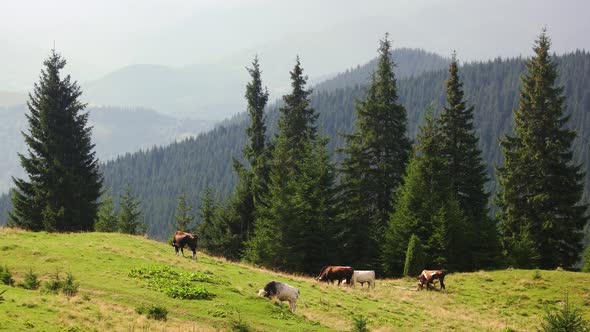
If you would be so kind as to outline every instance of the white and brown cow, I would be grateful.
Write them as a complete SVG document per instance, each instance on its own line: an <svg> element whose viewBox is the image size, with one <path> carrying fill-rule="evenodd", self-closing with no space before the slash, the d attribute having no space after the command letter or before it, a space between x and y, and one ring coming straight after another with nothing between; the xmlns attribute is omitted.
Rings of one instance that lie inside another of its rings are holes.
<svg viewBox="0 0 590 332"><path fill-rule="evenodd" d="M290 310L295 314L296 307L296 303L300 295L298 288L296 288L285 283L280 282L276 281L270 281L263 289L259 290L258 295L270 298L274 297L280 301L288 301Z"/></svg>
<svg viewBox="0 0 590 332"><path fill-rule="evenodd" d="M420 290L426 285L428 291L432 287L434 290L434 280L439 280L441 289L445 289L444 279L446 275L446 270L423 270L418 277L418 286Z"/></svg>
<svg viewBox="0 0 590 332"><path fill-rule="evenodd" d="M356 283L360 283L361 284L361 288L363 287L364 283L368 283L368 287L374 289L375 287L375 271L373 270L355 270L352 276L351 285L354 287Z"/></svg>

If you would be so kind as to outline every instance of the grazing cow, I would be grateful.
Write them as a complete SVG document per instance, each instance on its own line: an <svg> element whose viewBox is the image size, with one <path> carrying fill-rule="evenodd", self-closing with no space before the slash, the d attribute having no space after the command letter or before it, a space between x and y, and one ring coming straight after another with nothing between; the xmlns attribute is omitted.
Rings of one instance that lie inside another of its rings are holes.
<svg viewBox="0 0 590 332"><path fill-rule="evenodd" d="M437 279L439 280L441 289L445 289L444 278L447 272L443 270L423 270L418 277L418 286L421 290L426 284L427 290L434 287L433 282Z"/></svg>
<svg viewBox="0 0 590 332"><path fill-rule="evenodd" d="M300 295L299 289L284 283L276 281L270 281L263 289L259 290L258 295L263 296L269 298L275 297L280 301L288 301L290 310L295 314L296 306L296 302Z"/></svg>
<svg viewBox="0 0 590 332"><path fill-rule="evenodd" d="M368 287L375 289L375 272L374 270L370 270L362 271L356 270L353 272L352 281L352 286L354 287L357 282L361 284L361 288L363 287L364 283L368 283Z"/></svg>
<svg viewBox="0 0 590 332"><path fill-rule="evenodd" d="M351 266L326 266L321 270L320 275L315 279L318 281L324 281L329 282L333 284L334 280L338 280L338 285L340 285L342 280L346 280L346 282L350 285L354 270Z"/></svg>
<svg viewBox="0 0 590 332"><path fill-rule="evenodd" d="M192 251L193 255L192 258L196 260L196 253L198 236L188 233L180 231L176 231L172 241L172 245L175 249L176 256L178 256L179 249L184 257L183 248L188 246Z"/></svg>

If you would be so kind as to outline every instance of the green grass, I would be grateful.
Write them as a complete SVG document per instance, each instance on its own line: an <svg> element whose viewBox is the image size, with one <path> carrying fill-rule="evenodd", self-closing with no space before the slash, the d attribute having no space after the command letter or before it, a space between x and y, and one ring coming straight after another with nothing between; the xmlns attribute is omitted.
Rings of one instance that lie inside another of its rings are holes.
<svg viewBox="0 0 590 332"><path fill-rule="evenodd" d="M403 279L377 280L376 290L320 285L310 278L277 273L242 264L235 264L199 253L197 261L175 256L172 246L135 236L102 233L62 234L35 233L0 228L0 266L7 266L17 283L22 282L27 272L32 268L43 284L58 271L64 276L71 272L79 286L77 295L69 297L62 293L54 294L36 290L0 285L4 302L0 303L0 331L28 330L35 331L200 331L231 330L243 325L250 331L328 331L353 329L353 317L367 317L370 331L451 330L463 331L496 330L535 331L546 307L559 307L568 293L571 304L581 309L586 319L590 319L590 274L559 271L509 270L451 274L445 280L447 292L410 291L415 280ZM299 300L297 314L291 314L286 303L281 305L257 296L257 291L271 280L283 281L299 288L306 306ZM138 305L163 307L168 311L167 321L152 320L136 312ZM208 294L190 299L173 298L166 289L172 287L182 294Z"/></svg>

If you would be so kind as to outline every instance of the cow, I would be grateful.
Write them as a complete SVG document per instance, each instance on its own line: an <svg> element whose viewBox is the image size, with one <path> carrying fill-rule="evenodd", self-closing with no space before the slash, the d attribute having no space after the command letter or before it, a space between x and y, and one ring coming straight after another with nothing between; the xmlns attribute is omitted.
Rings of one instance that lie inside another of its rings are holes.
<svg viewBox="0 0 590 332"><path fill-rule="evenodd" d="M325 266L321 271L319 275L316 279L318 281L322 281L329 282L333 284L334 280L338 280L338 285L340 285L343 280L346 280L347 284L350 284L354 271L353 267L347 266Z"/></svg>
<svg viewBox="0 0 590 332"><path fill-rule="evenodd" d="M175 249L176 256L178 257L179 249L184 257L183 247L189 247L192 251L193 255L192 258L196 260L196 253L198 236L188 233L180 231L176 231L173 237L172 245Z"/></svg>
<svg viewBox="0 0 590 332"><path fill-rule="evenodd" d="M433 284L434 280L438 279L440 283L441 290L445 289L444 279L446 274L446 270L423 270L418 277L418 286L420 290L426 285L428 291L432 287L434 290L434 286Z"/></svg>
<svg viewBox="0 0 590 332"><path fill-rule="evenodd" d="M269 281L264 288L259 290L258 295L263 297L272 298L274 297L280 301L288 301L291 312L295 313L296 309L296 303L300 295L299 289L285 283L276 281Z"/></svg>
<svg viewBox="0 0 590 332"><path fill-rule="evenodd" d="M366 271L355 270L353 273L352 280L352 284L350 284L354 287L357 282L361 284L361 288L363 287L364 283L368 283L368 287L375 289L375 271L373 270L364 270Z"/></svg>

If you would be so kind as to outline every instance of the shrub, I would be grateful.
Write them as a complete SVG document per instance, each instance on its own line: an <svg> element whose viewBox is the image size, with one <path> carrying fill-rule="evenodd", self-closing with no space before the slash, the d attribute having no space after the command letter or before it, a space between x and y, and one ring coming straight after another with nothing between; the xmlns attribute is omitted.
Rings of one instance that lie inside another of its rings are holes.
<svg viewBox="0 0 590 332"><path fill-rule="evenodd" d="M34 273L33 273L32 269L28 269L30 270L25 274L23 283L19 285L23 288L31 290L35 290L39 288L40 287L40 283L36 274Z"/></svg>
<svg viewBox="0 0 590 332"><path fill-rule="evenodd" d="M246 321L243 320L239 311L238 310L234 316L234 317L230 318L230 325L231 331L242 332L246 332L250 331L250 328Z"/></svg>
<svg viewBox="0 0 590 332"><path fill-rule="evenodd" d="M370 331L368 327L368 325L369 321L367 317L362 315L358 315L360 316L353 316L353 327L351 331L354 332L368 332Z"/></svg>
<svg viewBox="0 0 590 332"><path fill-rule="evenodd" d="M55 274L50 275L50 280L45 283L45 287L44 287L46 292L56 294L63 286L63 282L59 274L59 270L57 270Z"/></svg>
<svg viewBox="0 0 590 332"><path fill-rule="evenodd" d="M569 297L566 296L565 302L560 309L552 311L546 308L541 327L538 331L551 332L590 332L590 326L588 322L584 320L581 311L577 308L571 306L569 302Z"/></svg>
<svg viewBox="0 0 590 332"><path fill-rule="evenodd" d="M538 280L542 279L542 276L539 270L535 270L535 272L533 274L533 278L534 280Z"/></svg>
<svg viewBox="0 0 590 332"><path fill-rule="evenodd" d="M14 280L11 273L6 266L4 267L0 267L0 282L1 282L6 285L13 286L14 284Z"/></svg>
<svg viewBox="0 0 590 332"><path fill-rule="evenodd" d="M408 244L404 268L404 276L410 276L410 277L419 275L424 268L425 257L420 239L416 235L412 235Z"/></svg>
<svg viewBox="0 0 590 332"><path fill-rule="evenodd" d="M129 273L130 277L146 280L150 287L162 292L173 298L207 300L214 298L215 294L208 291L205 287L194 285L195 282L221 284L227 284L227 282L223 281L208 273L194 272L187 273L179 272L168 267L152 267L150 268L139 268L131 269Z"/></svg>
<svg viewBox="0 0 590 332"><path fill-rule="evenodd" d="M147 306L142 304L137 309L136 307L136 312L139 314L145 314L148 318L156 320L161 320L166 321L167 319L168 310L164 307L159 305L155 305Z"/></svg>
<svg viewBox="0 0 590 332"><path fill-rule="evenodd" d="M68 272L62 286L62 290L65 295L70 297L76 295L78 291L79 285L79 284L75 282L75 280L73 276L70 272Z"/></svg>

